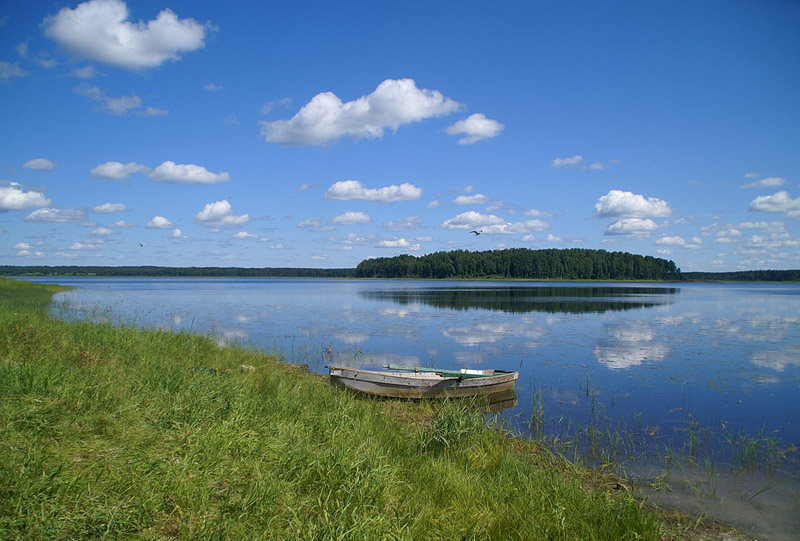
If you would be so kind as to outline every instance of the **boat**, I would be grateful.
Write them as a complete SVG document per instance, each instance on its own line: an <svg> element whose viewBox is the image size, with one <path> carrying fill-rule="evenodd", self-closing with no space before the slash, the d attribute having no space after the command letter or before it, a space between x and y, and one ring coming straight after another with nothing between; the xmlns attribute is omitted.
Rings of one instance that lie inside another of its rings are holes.
<svg viewBox="0 0 800 541"><path fill-rule="evenodd" d="M394 365L384 365L385 370L374 370L328 366L331 384L342 386L358 393L384 397L416 399L427 398L459 398L480 397L513 391L519 376L519 372L490 369L486 370L474 370L470 369L452 370L422 367L409 367Z"/></svg>

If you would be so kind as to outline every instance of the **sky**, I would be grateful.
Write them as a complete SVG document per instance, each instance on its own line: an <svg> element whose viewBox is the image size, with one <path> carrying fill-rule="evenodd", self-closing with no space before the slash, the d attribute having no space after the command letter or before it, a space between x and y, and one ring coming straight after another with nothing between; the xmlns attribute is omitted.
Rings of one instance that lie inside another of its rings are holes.
<svg viewBox="0 0 800 541"><path fill-rule="evenodd" d="M584 248L628 252L671 259L684 271L800 269L800 2L785 0L557 2L402 1L197 2L181 0L91 0L84 2L10 0L0 7L0 265L126 265L351 268L367 258L457 250Z"/></svg>

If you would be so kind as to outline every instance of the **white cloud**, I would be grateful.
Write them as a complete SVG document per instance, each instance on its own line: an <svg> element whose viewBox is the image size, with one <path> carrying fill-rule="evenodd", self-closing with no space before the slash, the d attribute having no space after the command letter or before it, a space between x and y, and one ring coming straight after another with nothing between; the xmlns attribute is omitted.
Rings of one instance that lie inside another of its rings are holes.
<svg viewBox="0 0 800 541"><path fill-rule="evenodd" d="M189 184L215 184L223 182L230 182L231 178L228 172L218 173L213 173L201 166L190 164L177 164L171 161L165 161L149 173L149 178L154 181L161 182L167 182Z"/></svg>
<svg viewBox="0 0 800 541"><path fill-rule="evenodd" d="M17 77L18 78L28 76L30 73L19 67L17 63L12 64L5 61L0 61L0 78L4 83L8 83L9 79Z"/></svg>
<svg viewBox="0 0 800 541"><path fill-rule="evenodd" d="M609 236L622 235L647 235L657 229L658 225L651 219L632 218L623 218L607 226L604 234Z"/></svg>
<svg viewBox="0 0 800 541"><path fill-rule="evenodd" d="M555 168L559 168L567 166L571 166L576 165L583 161L583 156L578 154L574 156L565 158L556 158L550 163L550 167Z"/></svg>
<svg viewBox="0 0 800 541"><path fill-rule="evenodd" d="M127 211L127 207L121 203L107 203L94 207L93 211L94 213L107 214Z"/></svg>
<svg viewBox="0 0 800 541"><path fill-rule="evenodd" d="M89 243L77 242L74 243L67 249L77 251L90 251L102 249L102 241L98 242L93 242Z"/></svg>
<svg viewBox="0 0 800 541"><path fill-rule="evenodd" d="M475 211L467 211L447 220L441 224L444 229L470 229L503 224L507 222L502 218L492 214L485 214Z"/></svg>
<svg viewBox="0 0 800 541"><path fill-rule="evenodd" d="M106 236L111 235L116 233L116 231L103 227L99 227L95 229L94 229L91 234L95 236Z"/></svg>
<svg viewBox="0 0 800 541"><path fill-rule="evenodd" d="M241 231L231 235L231 238L238 240L258 240L261 238L259 235L246 232L247 231Z"/></svg>
<svg viewBox="0 0 800 541"><path fill-rule="evenodd" d="M49 159L43 158L38 158L29 160L22 164L22 167L27 169L42 170L52 170L56 168L57 164Z"/></svg>
<svg viewBox="0 0 800 541"><path fill-rule="evenodd" d="M454 230L461 230L482 229L482 234L523 234L532 231L546 231L550 226L546 223L540 220L529 220L521 222L508 222L502 218L492 214L484 214L474 211L469 211L460 214L453 218L446 220L441 225L442 228Z"/></svg>
<svg viewBox="0 0 800 541"><path fill-rule="evenodd" d="M398 238L396 239L379 241L378 247L389 248L404 248L410 251L417 251L421 248L420 244L413 244L404 238Z"/></svg>
<svg viewBox="0 0 800 541"><path fill-rule="evenodd" d="M346 180L334 183L327 191L324 197L329 200L349 201L352 200L364 200L383 203L414 200L420 199L422 195L422 188L417 187L409 183L404 183L398 186L393 184L385 187L374 189L365 188L360 181L354 180Z"/></svg>
<svg viewBox="0 0 800 541"><path fill-rule="evenodd" d="M203 47L207 27L191 19L180 19L169 9L162 10L154 20L133 22L128 21L129 11L125 3L119 0L92 0L80 4L74 9L65 6L57 14L43 19L44 34L59 43L73 55L132 70L156 67L168 60L179 60L181 53L190 52Z"/></svg>
<svg viewBox="0 0 800 541"><path fill-rule="evenodd" d="M385 222L382 227L387 230L392 231L410 230L419 228L422 223L422 219L416 215Z"/></svg>
<svg viewBox="0 0 800 541"><path fill-rule="evenodd" d="M239 215L234 215L230 204L227 200L223 200L212 203L206 204L203 209L195 217L195 221L203 225L217 227L239 226L249 221L249 214Z"/></svg>
<svg viewBox="0 0 800 541"><path fill-rule="evenodd" d="M305 228L317 228L327 225L323 218L319 217L314 218L310 218L302 221L298 224L298 227Z"/></svg>
<svg viewBox="0 0 800 541"><path fill-rule="evenodd" d="M82 84L74 88L74 91L80 95L101 103L100 110L113 115L119 116L127 114L130 110L140 108L142 104L141 98L134 94L127 96L121 96L117 98L111 97L98 87Z"/></svg>
<svg viewBox="0 0 800 541"><path fill-rule="evenodd" d="M112 180L128 180L134 173L141 172L149 172L151 169L147 166L131 162L124 164L120 162L112 161L108 161L93 168L90 173L93 177Z"/></svg>
<svg viewBox="0 0 800 541"><path fill-rule="evenodd" d="M477 194L473 195L461 195L455 198L454 204L459 205L484 204L489 202L490 200L488 197L482 194Z"/></svg>
<svg viewBox="0 0 800 541"><path fill-rule="evenodd" d="M24 210L32 208L36 208L45 207L51 204L51 200L45 198L42 193L34 191L24 191L22 186L15 182L5 182L0 184L0 212L12 210Z"/></svg>
<svg viewBox="0 0 800 541"><path fill-rule="evenodd" d="M600 197L595 205L595 215L599 218L611 217L616 218L653 218L669 216L672 212L668 202L654 197L646 198L642 195L620 190L611 190L605 195Z"/></svg>
<svg viewBox="0 0 800 541"><path fill-rule="evenodd" d="M153 229L168 229L173 227L173 223L166 218L158 215L153 217L154 218L147 223L145 227Z"/></svg>
<svg viewBox="0 0 800 541"><path fill-rule="evenodd" d="M655 241L655 244L659 245L676 246L680 246L693 249L699 249L702 244L702 239L694 236L691 240L687 240L680 236L663 236Z"/></svg>
<svg viewBox="0 0 800 541"><path fill-rule="evenodd" d="M370 216L362 212L348 211L347 212L331 219L331 224L338 225L348 225L370 223L372 220Z"/></svg>
<svg viewBox="0 0 800 541"><path fill-rule="evenodd" d="M749 210L783 213L788 218L795 219L800 217L800 198L792 199L787 191L781 191L769 196L759 196L750 203Z"/></svg>
<svg viewBox="0 0 800 541"><path fill-rule="evenodd" d="M96 74L93 66L86 66L79 68L75 69L69 72L69 76L80 79L90 79L95 78Z"/></svg>
<svg viewBox="0 0 800 541"><path fill-rule="evenodd" d="M86 211L80 208L76 208L60 210L55 208L41 208L34 211L25 218L25 221L41 223L58 223L79 222L85 220L86 216Z"/></svg>
<svg viewBox="0 0 800 541"><path fill-rule="evenodd" d="M175 228L170 236L171 238L181 240L188 240L188 237L182 233L181 229L177 228Z"/></svg>
<svg viewBox="0 0 800 541"><path fill-rule="evenodd" d="M331 91L318 94L289 120L261 121L261 133L267 143L290 145L321 145L333 142L344 136L349 136L358 139L366 138L373 139L382 137L386 129L396 130L400 126L429 118L447 115L459 109L460 104L436 91L417 88L415 81L411 79L386 80L381 83L372 93L350 102L344 102Z"/></svg>
<svg viewBox="0 0 800 541"><path fill-rule="evenodd" d="M786 179L779 177L769 177L761 180L743 185L742 188L763 188L761 187L772 188L781 186L786 183Z"/></svg>
<svg viewBox="0 0 800 541"><path fill-rule="evenodd" d="M137 112L138 115L148 117L156 117L165 116L169 114L169 110L165 109L159 109L149 106L142 111Z"/></svg>
<svg viewBox="0 0 800 541"><path fill-rule="evenodd" d="M468 118L458 121L446 129L446 133L454 136L463 135L461 139L458 140L458 144L465 145L470 145L480 141L498 136L505 126L501 123L495 120L489 119L482 113L471 114Z"/></svg>

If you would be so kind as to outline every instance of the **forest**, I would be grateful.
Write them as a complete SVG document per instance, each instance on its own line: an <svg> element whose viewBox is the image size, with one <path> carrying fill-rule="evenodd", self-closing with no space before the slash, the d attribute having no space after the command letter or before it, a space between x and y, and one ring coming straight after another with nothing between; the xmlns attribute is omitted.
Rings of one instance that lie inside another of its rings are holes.
<svg viewBox="0 0 800 541"><path fill-rule="evenodd" d="M355 270L355 278L485 278L551 280L681 280L681 273L673 261L623 252L610 252L603 250L579 249L554 249L536 250L516 248L475 252L461 250L446 252L438 252L421 256L402 255L389 258L379 258L362 261Z"/></svg>
<svg viewBox="0 0 800 541"><path fill-rule="evenodd" d="M355 270L351 268L335 269L301 268L252 268L230 267L170 267L148 266L13 266L0 266L0 275L11 276L96 276L119 277L244 277L263 278L286 277L319 278L343 278L352 277Z"/></svg>
<svg viewBox="0 0 800 541"><path fill-rule="evenodd" d="M461 250L417 256L405 255L364 260L355 268L280 268L120 266L0 266L0 276L96 276L119 277L216 277L225 278L240 277L263 278L346 278L497 279L550 280L654 280L679 281L800 282L800 270L763 270L724 272L682 272L673 261L623 252L585 249L554 249L536 250L515 248L509 249L474 252Z"/></svg>

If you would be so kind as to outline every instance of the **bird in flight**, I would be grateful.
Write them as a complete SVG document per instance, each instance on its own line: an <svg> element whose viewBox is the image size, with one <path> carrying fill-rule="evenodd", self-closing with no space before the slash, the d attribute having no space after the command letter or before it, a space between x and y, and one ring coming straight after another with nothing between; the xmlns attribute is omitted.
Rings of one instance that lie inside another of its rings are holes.
<svg viewBox="0 0 800 541"><path fill-rule="evenodd" d="M472 233L476 235L477 236L481 234L482 232L482 230L479 231L473 230L469 232Z"/></svg>

